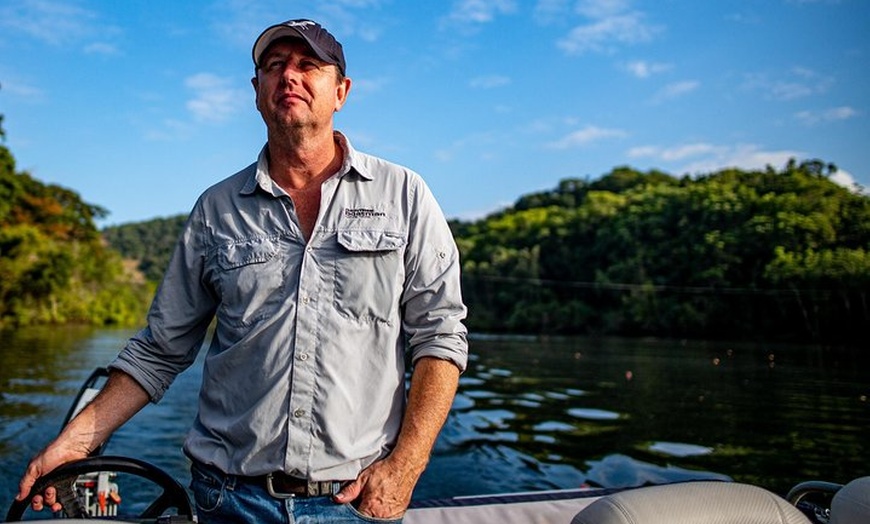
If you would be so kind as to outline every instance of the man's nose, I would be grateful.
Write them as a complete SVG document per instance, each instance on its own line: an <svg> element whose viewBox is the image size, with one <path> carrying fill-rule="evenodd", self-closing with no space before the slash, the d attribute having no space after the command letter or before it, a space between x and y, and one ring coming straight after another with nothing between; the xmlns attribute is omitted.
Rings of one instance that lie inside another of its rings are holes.
<svg viewBox="0 0 870 524"><path fill-rule="evenodd" d="M289 83L294 82L298 82L302 75L302 71L299 65L293 61L287 61L284 65L283 69L281 73L281 77L284 81Z"/></svg>

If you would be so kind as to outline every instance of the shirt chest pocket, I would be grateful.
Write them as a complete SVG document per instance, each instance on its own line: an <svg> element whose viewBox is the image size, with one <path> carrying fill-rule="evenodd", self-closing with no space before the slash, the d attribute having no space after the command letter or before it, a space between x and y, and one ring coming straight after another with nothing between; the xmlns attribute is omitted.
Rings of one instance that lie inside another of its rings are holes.
<svg viewBox="0 0 870 524"><path fill-rule="evenodd" d="M219 286L221 297L219 313L230 326L247 326L273 315L283 302L286 292L283 258L279 256L279 244L277 240L268 238L260 238L229 244L218 249L217 257Z"/></svg>
<svg viewBox="0 0 870 524"><path fill-rule="evenodd" d="M338 230L337 235L338 251L336 256L334 285L335 295L335 308L341 315L353 320L366 323L379 322L390 323L397 319L398 305L404 281L404 248L406 244L405 236L401 233L382 230Z"/></svg>

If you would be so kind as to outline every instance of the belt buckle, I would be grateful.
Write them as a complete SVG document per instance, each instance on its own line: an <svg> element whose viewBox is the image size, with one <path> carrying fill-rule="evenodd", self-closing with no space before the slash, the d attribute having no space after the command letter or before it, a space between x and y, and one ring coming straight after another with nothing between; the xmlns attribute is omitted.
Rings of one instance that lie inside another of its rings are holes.
<svg viewBox="0 0 870 524"><path fill-rule="evenodd" d="M274 489L273 480L273 473L266 474L266 486L268 494L271 496L278 499L286 499L295 497L295 493L288 493L278 492Z"/></svg>

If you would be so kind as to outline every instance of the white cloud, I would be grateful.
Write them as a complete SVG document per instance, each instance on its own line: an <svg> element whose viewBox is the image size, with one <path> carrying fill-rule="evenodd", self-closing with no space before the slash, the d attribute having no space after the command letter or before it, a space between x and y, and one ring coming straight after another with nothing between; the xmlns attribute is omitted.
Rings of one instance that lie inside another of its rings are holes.
<svg viewBox="0 0 870 524"><path fill-rule="evenodd" d="M570 55L577 55L589 52L610 52L616 44L633 44L651 41L659 29L645 23L643 19L644 15L636 11L597 20L590 24L575 27L567 36L558 42L558 46Z"/></svg>
<svg viewBox="0 0 870 524"><path fill-rule="evenodd" d="M85 37L94 32L95 13L65 2L48 0L18 0L4 3L0 10L0 25L6 33L24 33L30 37L52 45L62 45Z"/></svg>
<svg viewBox="0 0 870 524"><path fill-rule="evenodd" d="M194 97L187 102L186 107L193 115L196 120L207 122L223 122L240 110L250 105L252 96L248 90L234 87L229 79L222 78L210 73L200 73L189 77L185 81L185 86L194 93Z"/></svg>
<svg viewBox="0 0 870 524"><path fill-rule="evenodd" d="M483 76L472 79L469 84L472 88L481 89L491 89L505 86L510 84L511 80L509 77L501 75L491 75L487 76Z"/></svg>
<svg viewBox="0 0 870 524"><path fill-rule="evenodd" d="M813 125L821 123L833 122L847 120L855 117L859 114L854 108L847 106L841 106L819 111L812 111L808 110L799 112L795 114L795 118L808 125Z"/></svg>
<svg viewBox="0 0 870 524"><path fill-rule="evenodd" d="M648 78L653 75L662 73L672 69L672 65L665 63L649 62L641 60L636 60L624 64L623 69L638 78Z"/></svg>
<svg viewBox="0 0 870 524"><path fill-rule="evenodd" d="M632 158L652 157L663 161L670 162L679 161L694 157L708 155L720 155L727 152L727 148L706 143L693 143L664 148L653 146L642 146L629 149L628 156Z"/></svg>
<svg viewBox="0 0 870 524"><path fill-rule="evenodd" d="M333 3L341 5L346 7L363 9L366 8L376 8L381 6L385 2L382 0L335 0Z"/></svg>
<svg viewBox="0 0 870 524"><path fill-rule="evenodd" d="M491 132L481 132L458 138L450 143L434 151L433 155L439 162L449 162L459 157L463 154L469 151L473 151L477 158L481 160L490 160L498 156L491 152L500 144L501 140L497 133Z"/></svg>
<svg viewBox="0 0 870 524"><path fill-rule="evenodd" d="M351 91L355 97L358 96L362 96L383 91L383 90L390 82L389 78L382 77L377 78L370 78L354 79L352 85Z"/></svg>
<svg viewBox="0 0 870 524"><path fill-rule="evenodd" d="M376 137L367 131L361 131L358 129L350 129L346 128L341 131L349 137L354 145L358 147L363 147L369 149L373 149L380 146L381 149L386 149L388 148L381 143L380 145Z"/></svg>
<svg viewBox="0 0 870 524"><path fill-rule="evenodd" d="M700 82L692 80L673 83L666 86L653 97L654 102L658 103L680 97L696 90L700 86Z"/></svg>
<svg viewBox="0 0 870 524"><path fill-rule="evenodd" d="M85 46L84 51L88 54L96 54L109 56L118 55L121 53L116 46L112 44L103 42L95 42Z"/></svg>
<svg viewBox="0 0 870 524"><path fill-rule="evenodd" d="M13 77L10 79L9 75L4 74L0 83L0 93L12 95L27 100L32 101L41 100L45 95L44 90L34 85L27 81Z"/></svg>
<svg viewBox="0 0 870 524"><path fill-rule="evenodd" d="M589 124L588 126L570 133L558 140L547 144L547 147L554 149L567 149L585 146L590 143L604 139L613 138L623 138L629 135L625 131L618 129L610 129L597 127Z"/></svg>
<svg viewBox="0 0 870 524"><path fill-rule="evenodd" d="M790 100L805 97L810 95L814 92L814 88L812 86L795 82L789 82L777 81L768 86L772 98L780 100Z"/></svg>
<svg viewBox="0 0 870 524"><path fill-rule="evenodd" d="M192 134L192 127L189 123L174 119L167 119L163 121L163 125L161 129L150 129L145 132L144 137L147 141L162 142L169 142L189 139Z"/></svg>
<svg viewBox="0 0 870 524"><path fill-rule="evenodd" d="M637 146L632 148L628 150L627 155L631 158L636 158L657 157L660 153L661 148L657 146L652 146L649 145L645 146Z"/></svg>
<svg viewBox="0 0 870 524"><path fill-rule="evenodd" d="M747 170L765 169L767 166L782 167L791 159L803 158L807 156L804 152L789 150L766 150L757 145L751 144L719 145L706 143L694 143L665 147L648 145L636 147L629 150L628 155L634 158L648 158L673 165L671 170L679 173L698 174L707 174L727 168L737 168Z"/></svg>
<svg viewBox="0 0 870 524"><path fill-rule="evenodd" d="M447 16L445 21L450 24L469 25L477 25L492 22L499 15L506 14L510 14L516 11L517 7L515 0L456 0Z"/></svg>
<svg viewBox="0 0 870 524"><path fill-rule="evenodd" d="M641 43L651 41L663 28L647 23L645 13L631 8L629 0L581 0L576 7L576 13L587 19L588 23L578 26L571 30L567 36L557 42L558 47L571 55L579 55L588 52L610 52L620 45Z"/></svg>
<svg viewBox="0 0 870 524"><path fill-rule="evenodd" d="M762 18L758 15L754 13L745 13L739 12L726 16L725 19L735 23L747 25L751 25L756 26L762 23Z"/></svg>
<svg viewBox="0 0 870 524"><path fill-rule="evenodd" d="M683 168L683 172L694 173L707 173L731 167L747 170L753 170L764 169L768 166L780 167L785 165L790 159L806 157L804 152L786 150L778 151L765 151L754 145L736 145L724 149L723 153L688 165Z"/></svg>
<svg viewBox="0 0 870 524"><path fill-rule="evenodd" d="M100 19L98 13L67 2L56 0L6 0L0 4L0 34L9 35L15 38L25 37L34 39L46 44L56 46L68 46L81 45L83 41L98 37L101 41L82 46L86 53L115 54L117 50L105 40L120 33L120 29ZM114 51L108 52L111 47Z"/></svg>
<svg viewBox="0 0 870 524"><path fill-rule="evenodd" d="M837 169L830 177L832 181L844 187L857 191L860 189L852 174L848 172L841 169Z"/></svg>
<svg viewBox="0 0 870 524"><path fill-rule="evenodd" d="M570 12L570 0L538 0L534 9L534 17L539 23L546 24L559 21L564 18L565 15Z"/></svg>
<svg viewBox="0 0 870 524"><path fill-rule="evenodd" d="M777 75L772 79L768 73L757 73L747 74L743 85L744 89L762 92L766 98L781 101L789 101L814 95L822 94L828 91L834 81L806 68L794 67L790 71Z"/></svg>
<svg viewBox="0 0 870 524"><path fill-rule="evenodd" d="M589 18L605 18L614 16L626 12L630 7L630 2L627 0L582 0L577 3L576 11Z"/></svg>

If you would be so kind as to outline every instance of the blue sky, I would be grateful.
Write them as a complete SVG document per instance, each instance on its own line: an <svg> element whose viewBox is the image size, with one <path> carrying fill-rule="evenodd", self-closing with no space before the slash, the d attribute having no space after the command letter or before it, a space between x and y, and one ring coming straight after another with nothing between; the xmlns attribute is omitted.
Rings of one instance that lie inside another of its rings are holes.
<svg viewBox="0 0 870 524"><path fill-rule="evenodd" d="M265 139L264 127L253 105L251 44L263 27L289 18L310 17L322 22L344 45L353 86L348 104L337 116L337 125L359 149L407 165L424 176L450 218L474 219L508 205L525 193L551 189L564 177L597 178L619 165L661 170L676 175L706 173L728 166L744 168L781 167L790 159L819 159L839 165L838 181L870 188L870 3L866 0L360 0L314 1L1 0L0 7L0 107L9 146L19 165L42 181L63 185L110 212L101 226L187 213L201 190L253 162Z"/></svg>

